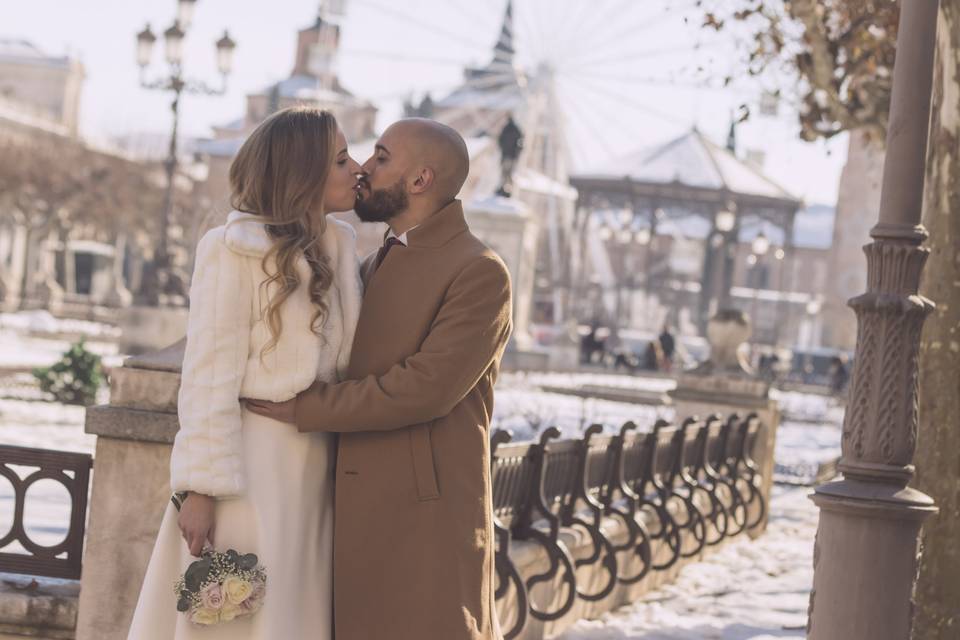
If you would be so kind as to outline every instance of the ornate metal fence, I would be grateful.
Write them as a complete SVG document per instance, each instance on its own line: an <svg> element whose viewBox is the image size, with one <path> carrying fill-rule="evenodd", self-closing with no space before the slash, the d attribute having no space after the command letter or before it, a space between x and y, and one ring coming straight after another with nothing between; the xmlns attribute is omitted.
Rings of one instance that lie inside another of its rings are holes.
<svg viewBox="0 0 960 640"><path fill-rule="evenodd" d="M705 420L689 419L678 427L659 420L648 433L640 433L634 423L624 424L618 435L603 435L600 425L590 426L581 440L559 440L560 432L554 427L544 430L538 442L510 444L510 435L500 430L493 435L492 469L498 601L515 591L518 613L512 628L504 631L507 640L520 636L530 616L539 621L554 621L569 613L578 598L590 602L604 599L619 584L635 584L650 572L666 570L681 560L763 523L767 506L762 494L759 467L753 457L762 427L755 413L743 418L714 416ZM541 547L549 563L541 573L524 577L509 555L511 540L526 540ZM586 531L591 547L585 557L575 559L559 537L562 527L576 527ZM536 607L528 594L541 583L558 583L560 592L548 610ZM604 580L589 591L577 582L577 568L596 564ZM627 540L615 543L600 526L605 517L623 522Z"/></svg>
<svg viewBox="0 0 960 640"><path fill-rule="evenodd" d="M13 515L9 530L0 534L0 571L14 573L72 579L78 579L81 574L81 560L85 528L89 482L92 459L91 455L30 448L0 445L0 476L9 481L13 490ZM24 514L28 488L44 478L63 484L70 497L71 506L66 536L57 544L45 546L30 538L24 525ZM10 552L15 544L19 544L24 552Z"/></svg>

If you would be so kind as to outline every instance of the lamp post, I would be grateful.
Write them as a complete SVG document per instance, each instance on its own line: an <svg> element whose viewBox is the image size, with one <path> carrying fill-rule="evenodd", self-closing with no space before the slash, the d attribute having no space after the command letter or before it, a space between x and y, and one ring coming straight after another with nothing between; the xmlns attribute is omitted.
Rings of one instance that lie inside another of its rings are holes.
<svg viewBox="0 0 960 640"><path fill-rule="evenodd" d="M754 292L752 305L751 318L754 329L754 337L759 336L759 327L757 311L760 286L760 273L758 269L761 260L768 252L770 248L770 242L762 230L754 239L751 244L751 253L748 259L748 265L756 271L754 271L753 286Z"/></svg>
<svg viewBox="0 0 960 640"><path fill-rule="evenodd" d="M227 78L232 68L234 50L236 45L227 32L215 43L217 64L221 77L220 87L212 87L201 81L185 78L183 74L183 46L187 31L192 23L197 0L178 0L176 21L163 33L165 44L164 56L168 67L167 72L154 80L147 80L147 68L151 62L156 37L148 24L137 36L137 61L140 68L140 85L146 89L173 93L171 105L172 116L172 129L167 157L164 163L166 178L165 192L160 217L160 237L151 267L146 273L141 295L148 304L159 305L165 294L177 288L171 269L168 239L170 222L174 206L175 178L178 164L177 143L180 107L180 99L183 93L194 95L223 95L226 90Z"/></svg>
<svg viewBox="0 0 960 640"><path fill-rule="evenodd" d="M726 207L718 211L714 218L714 226L716 230L715 240L712 245L715 249L719 249L720 261L720 291L717 297L717 310L725 309L730 306L729 302L731 281L732 259L731 253L733 249L730 236L735 236L738 223L736 203L731 200L727 202Z"/></svg>
<svg viewBox="0 0 960 640"><path fill-rule="evenodd" d="M938 19L938 0L912 0L901 3L878 225L871 230L872 242L865 247L868 272L866 293L849 301L858 319L857 349L842 433L842 455L838 468L844 478L815 488L813 499L821 512L814 549L814 578L810 601L809 640L901 640L911 637L920 530L924 520L938 511L931 497L908 486L914 474L913 460L917 437L918 359L922 326L935 305L917 294L928 250L922 245L928 234L920 222Z"/></svg>

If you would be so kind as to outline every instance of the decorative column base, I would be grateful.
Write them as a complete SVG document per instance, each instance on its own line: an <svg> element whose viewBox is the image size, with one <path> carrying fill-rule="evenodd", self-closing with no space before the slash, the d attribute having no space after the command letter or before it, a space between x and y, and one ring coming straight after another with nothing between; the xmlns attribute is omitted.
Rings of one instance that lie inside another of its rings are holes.
<svg viewBox="0 0 960 640"><path fill-rule="evenodd" d="M919 546L917 540L923 521L938 510L929 496L910 488L900 488L889 484L851 479L844 479L818 487L811 498L820 509L820 521L814 551L814 583L810 598L810 620L807 632L807 640L849 640L857 638L876 640L906 640L910 638L913 603L913 587L918 567ZM912 548L914 553L904 553Z"/></svg>

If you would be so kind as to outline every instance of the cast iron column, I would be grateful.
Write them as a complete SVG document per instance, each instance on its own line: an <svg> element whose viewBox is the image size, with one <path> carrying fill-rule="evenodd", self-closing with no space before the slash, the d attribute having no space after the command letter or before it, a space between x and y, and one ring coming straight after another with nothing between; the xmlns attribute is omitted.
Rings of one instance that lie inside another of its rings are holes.
<svg viewBox="0 0 960 640"><path fill-rule="evenodd" d="M918 537L923 520L936 511L932 498L907 486L912 477L917 433L918 346L922 327L934 304L917 294L928 250L920 246L928 235L921 225L921 210L939 0L902 0L879 221L871 232L873 240L865 249L868 266L867 292L849 302L858 318L858 336L851 392L843 428L840 470L845 478L818 488L812 498L820 509L820 521L814 551L815 572L808 631L809 640L908 640L912 624L912 595L917 572Z"/></svg>

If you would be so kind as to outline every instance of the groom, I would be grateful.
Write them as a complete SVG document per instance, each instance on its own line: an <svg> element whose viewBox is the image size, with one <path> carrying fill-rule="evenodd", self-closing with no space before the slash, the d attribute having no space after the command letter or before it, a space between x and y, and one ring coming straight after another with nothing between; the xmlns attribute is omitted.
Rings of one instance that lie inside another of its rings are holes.
<svg viewBox="0 0 960 640"><path fill-rule="evenodd" d="M501 640L495 609L489 435L495 379L511 327L511 293L508 272L499 257L469 232L458 195L468 174L469 159L465 142L453 129L428 119L407 119L390 126L378 141L374 156L365 163L355 211L364 222L384 221L390 228L382 248L363 262L362 273L366 288L346 381L336 385L317 383L286 404L247 401L251 410L296 425L300 431L340 432L336 477L334 585L336 640Z"/></svg>

